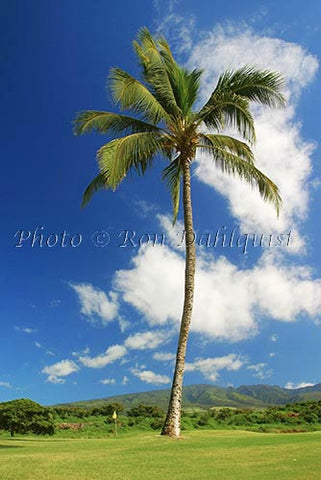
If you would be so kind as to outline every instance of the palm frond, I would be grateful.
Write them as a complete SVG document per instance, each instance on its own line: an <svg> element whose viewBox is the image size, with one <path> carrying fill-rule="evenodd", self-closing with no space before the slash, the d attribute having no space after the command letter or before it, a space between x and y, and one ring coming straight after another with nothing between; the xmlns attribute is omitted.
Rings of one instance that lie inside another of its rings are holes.
<svg viewBox="0 0 321 480"><path fill-rule="evenodd" d="M95 193L100 190L107 187L101 174L98 174L92 181L88 186L85 191L82 198L81 208L84 208L89 202L94 194Z"/></svg>
<svg viewBox="0 0 321 480"><path fill-rule="evenodd" d="M123 109L128 109L135 113L141 115L145 120L156 124L162 120L165 120L168 116L166 111L148 88L135 78L119 68L111 68L109 77L110 87L115 101Z"/></svg>
<svg viewBox="0 0 321 480"><path fill-rule="evenodd" d="M179 156L169 164L163 171L162 178L166 183L169 189L172 201L173 215L173 225L175 225L177 218L179 209L180 195L180 186L181 182L182 172L180 165L180 156Z"/></svg>
<svg viewBox="0 0 321 480"><path fill-rule="evenodd" d="M107 134L109 131L117 134L124 133L133 133L147 131L160 131L160 129L156 126L130 116L123 115L110 112L89 110L78 113L74 122L74 134L79 135L92 132L94 130L98 133L103 134Z"/></svg>
<svg viewBox="0 0 321 480"><path fill-rule="evenodd" d="M198 148L202 151L210 154L212 157L217 167L219 168L225 173L239 176L243 180L252 186L258 188L260 194L264 201L268 201L275 206L278 216L282 202L282 200L278 188L274 182L265 175L251 163L236 155L229 152L223 148L205 145L199 145Z"/></svg>
<svg viewBox="0 0 321 480"><path fill-rule="evenodd" d="M254 143L256 138L253 117L249 109L249 104L248 100L234 94L214 92L211 98L198 114L200 122L204 122L207 127L214 128L218 131L220 131L225 127L229 127L236 128L239 133L249 142Z"/></svg>
<svg viewBox="0 0 321 480"><path fill-rule="evenodd" d="M197 98L200 86L200 79L202 71L196 69L190 72L183 68L177 68L177 70L170 75L170 80L175 98L178 105L184 116L188 116Z"/></svg>
<svg viewBox="0 0 321 480"><path fill-rule="evenodd" d="M279 73L266 70L261 70L255 67L247 65L235 71L226 71L219 79L216 89L216 91L227 91L244 97L251 101L272 107L281 107L285 105L285 98L281 91L284 86L284 77Z"/></svg>
<svg viewBox="0 0 321 480"><path fill-rule="evenodd" d="M208 112L222 97L236 96L251 101L265 105L279 107L285 106L285 98L281 91L284 85L284 79L280 73L264 70L260 70L254 67L246 66L235 71L228 70L221 75L216 86L209 99L204 106L200 113Z"/></svg>
<svg viewBox="0 0 321 480"><path fill-rule="evenodd" d="M250 147L245 143L233 137L227 135L215 134L200 134L201 141L206 145L210 147L218 148L223 149L243 159L252 164L255 162L253 153Z"/></svg>
<svg viewBox="0 0 321 480"><path fill-rule="evenodd" d="M153 158L156 153L166 154L164 136L156 132L140 132L112 140L98 150L97 155L98 164L105 183L114 190L131 169L135 170L139 174L144 174L147 168L152 164Z"/></svg>
<svg viewBox="0 0 321 480"><path fill-rule="evenodd" d="M200 80L203 70L197 69L190 71L178 65L175 61L169 46L165 38L160 37L157 42L157 43L160 48L160 53L165 64L176 102L184 115L188 115L197 98L200 87Z"/></svg>
<svg viewBox="0 0 321 480"><path fill-rule="evenodd" d="M172 56L170 65L166 65L160 51L158 41L154 39L147 28L143 27L139 31L137 36L138 40L133 42L134 49L138 57L140 63L143 69L143 78L151 88L153 94L168 114L174 117L181 117L181 111L178 105L175 97L170 79L171 75L175 75L178 67Z"/></svg>

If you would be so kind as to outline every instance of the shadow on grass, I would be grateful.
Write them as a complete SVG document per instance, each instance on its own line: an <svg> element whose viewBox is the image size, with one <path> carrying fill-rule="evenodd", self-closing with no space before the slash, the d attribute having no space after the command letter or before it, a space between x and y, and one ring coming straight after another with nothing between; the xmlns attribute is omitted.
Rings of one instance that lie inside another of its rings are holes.
<svg viewBox="0 0 321 480"><path fill-rule="evenodd" d="M37 439L30 438L26 438L18 437L10 438L10 437L5 439L6 442L14 443L15 442L32 442L39 440L36 438Z"/></svg>
<svg viewBox="0 0 321 480"><path fill-rule="evenodd" d="M28 437L16 436L14 437L0 437L0 441L11 442L33 442L42 443L42 442L46 443L50 441L54 443L59 442L64 442L70 440L74 440L74 438L56 438L51 436L49 437Z"/></svg>
<svg viewBox="0 0 321 480"><path fill-rule="evenodd" d="M24 446L22 445L1 445L0 443L0 449L16 448L24 448Z"/></svg>

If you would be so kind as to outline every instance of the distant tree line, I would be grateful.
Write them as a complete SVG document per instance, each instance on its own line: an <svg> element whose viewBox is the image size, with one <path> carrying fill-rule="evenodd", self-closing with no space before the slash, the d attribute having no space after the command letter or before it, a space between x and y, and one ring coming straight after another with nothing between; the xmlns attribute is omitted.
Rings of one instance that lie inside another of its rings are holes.
<svg viewBox="0 0 321 480"><path fill-rule="evenodd" d="M201 412L187 413L183 414L183 428L215 428L219 426L223 426L227 428L235 426L264 431L269 429L271 426L276 428L280 427L283 431L286 427L293 430L306 427L311 428L321 429L321 401L306 401L308 402L289 403L283 406L273 406L261 409L216 408Z"/></svg>
<svg viewBox="0 0 321 480"><path fill-rule="evenodd" d="M118 427L124 432L132 429L143 430L160 430L165 413L158 405L145 405L141 404L130 408L126 411L123 404L116 402L90 408L62 405L63 406L45 407L27 399L20 399L0 404L0 430L8 431L11 435L22 434L53 435L57 429L61 430L86 431L91 434L108 435L112 430L113 420L112 415L116 410L118 417ZM289 403L283 406L276 406L263 409L235 408L210 408L206 410L198 408L183 411L182 422L182 429L187 430L192 429L239 428L258 431L267 431L280 430L284 431L321 430L321 400L295 403Z"/></svg>
<svg viewBox="0 0 321 480"><path fill-rule="evenodd" d="M89 407L65 406L66 405L51 407L52 411L56 413L61 418L66 418L71 416L77 418L81 419L92 416L111 416L115 410L117 414L121 414L125 412L125 409L122 403L116 402L96 407L87 408Z"/></svg>
<svg viewBox="0 0 321 480"><path fill-rule="evenodd" d="M71 416L78 418L83 418L91 416L111 416L115 410L117 414L125 414L130 417L154 417L156 418L163 417L164 412L159 406L155 405L146 405L140 404L129 409L125 413L125 408L123 404L116 402L97 407L88 408L72 406L59 406L51 407L53 411L61 417L61 418Z"/></svg>

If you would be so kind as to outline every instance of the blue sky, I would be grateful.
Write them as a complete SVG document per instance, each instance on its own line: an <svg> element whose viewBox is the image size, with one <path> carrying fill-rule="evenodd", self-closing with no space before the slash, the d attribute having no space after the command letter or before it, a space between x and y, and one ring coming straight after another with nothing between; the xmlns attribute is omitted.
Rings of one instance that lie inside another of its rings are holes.
<svg viewBox="0 0 321 480"><path fill-rule="evenodd" d="M74 114L83 109L114 110L105 88L109 67L117 65L134 74L138 74L131 43L141 25L165 34L181 64L205 69L200 99L205 102L222 70L252 64L282 72L286 79L287 108L280 111L254 108L258 138L255 150L258 166L279 185L284 205L280 218L247 187L221 175L206 157L198 158L193 171L194 224L199 245L194 316L188 351L185 384L212 383L223 386L262 383L292 386L320 383L321 299L320 238L320 138L319 115L321 105L319 65L321 54L320 3L315 1L217 2L171 1L166 4L156 1L127 2L124 15L124 3L113 1L27 2L14 0L2 6L2 134L1 269L0 402L24 396L48 404L168 387L172 373L182 299L183 249L178 245L182 232L182 213L175 228L171 229L170 199L165 185L160 181L162 165L157 165L143 178L127 179L115 193L98 193L86 209L80 210L82 192L97 171L94 152L107 140L96 135L76 137L71 133ZM249 248L228 246L233 229L243 244L246 232L249 236ZM253 235L264 236L263 246L251 247ZM155 234L165 235L165 245L151 244ZM129 241L124 244L125 231L135 232L134 247ZM277 235L282 235L282 245L275 246ZM274 235L271 247L267 247L270 234ZM205 233L211 241L204 247ZM147 246L145 233L152 239ZM221 245L226 234L226 246Z"/></svg>

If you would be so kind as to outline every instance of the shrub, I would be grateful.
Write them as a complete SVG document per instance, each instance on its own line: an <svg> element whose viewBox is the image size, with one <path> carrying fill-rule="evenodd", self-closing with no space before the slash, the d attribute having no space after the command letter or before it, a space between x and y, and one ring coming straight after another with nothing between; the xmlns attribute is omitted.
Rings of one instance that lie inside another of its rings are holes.
<svg viewBox="0 0 321 480"><path fill-rule="evenodd" d="M154 406L144 405L141 404L136 407L131 408L127 413L129 417L140 417L138 416L147 417L160 418L164 416L164 414L163 410L159 407L155 405Z"/></svg>

